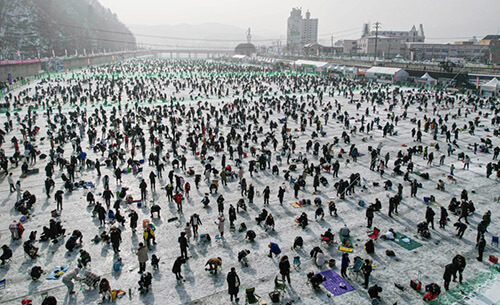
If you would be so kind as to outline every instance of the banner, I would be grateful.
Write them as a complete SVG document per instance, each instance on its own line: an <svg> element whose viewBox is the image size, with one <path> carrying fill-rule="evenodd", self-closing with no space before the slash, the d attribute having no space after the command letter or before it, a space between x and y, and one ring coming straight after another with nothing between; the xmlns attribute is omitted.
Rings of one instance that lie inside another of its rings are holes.
<svg viewBox="0 0 500 305"><path fill-rule="evenodd" d="M38 55L38 59L40 59L41 58L40 54L40 50L37 51Z"/></svg>
<svg viewBox="0 0 500 305"><path fill-rule="evenodd" d="M21 54L19 49L17 50L18 58L21 59Z"/></svg>
<svg viewBox="0 0 500 305"><path fill-rule="evenodd" d="M12 85L12 75L10 72L8 75L8 81L9 85Z"/></svg>
<svg viewBox="0 0 500 305"><path fill-rule="evenodd" d="M27 59L9 60L0 60L0 65L5 65L22 64L28 64L40 62L40 59L38 58L34 59Z"/></svg>
<svg viewBox="0 0 500 305"><path fill-rule="evenodd" d="M78 51L79 50L75 49L75 56L78 56Z"/></svg>
<svg viewBox="0 0 500 305"><path fill-rule="evenodd" d="M52 53L53 57L55 57L55 53L54 49L52 49Z"/></svg>
<svg viewBox="0 0 500 305"><path fill-rule="evenodd" d="M65 56L67 57L68 56L67 49L65 49Z"/></svg>
<svg viewBox="0 0 500 305"><path fill-rule="evenodd" d="M84 56L87 56L86 49L84 47Z"/></svg>
<svg viewBox="0 0 500 305"><path fill-rule="evenodd" d="M479 76L477 76L476 79L476 90L479 89Z"/></svg>

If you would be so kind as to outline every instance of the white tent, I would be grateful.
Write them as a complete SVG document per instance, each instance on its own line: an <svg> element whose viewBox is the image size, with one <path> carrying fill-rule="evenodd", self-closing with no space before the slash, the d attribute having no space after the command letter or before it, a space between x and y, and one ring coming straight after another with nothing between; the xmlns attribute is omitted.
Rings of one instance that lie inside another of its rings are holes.
<svg viewBox="0 0 500 305"><path fill-rule="evenodd" d="M234 55L231 57L233 60L240 61L247 59L248 57L245 55L235 54L237 55Z"/></svg>
<svg viewBox="0 0 500 305"><path fill-rule="evenodd" d="M327 62L322 62L306 60L298 60L294 62L297 67L315 68L313 69L320 70L325 68L329 65L328 64Z"/></svg>
<svg viewBox="0 0 500 305"><path fill-rule="evenodd" d="M481 86L481 91L485 92L496 93L500 92L500 82L497 78L493 78L493 79L486 83Z"/></svg>
<svg viewBox="0 0 500 305"><path fill-rule="evenodd" d="M400 68L384 67L380 67L376 66L371 68L367 70L365 76L368 78L375 79L379 81L386 82L391 82L406 80L410 75L404 70Z"/></svg>
<svg viewBox="0 0 500 305"><path fill-rule="evenodd" d="M418 79L418 81L424 83L424 82L427 83L435 84L437 81L436 79L431 76L427 73L426 73Z"/></svg>

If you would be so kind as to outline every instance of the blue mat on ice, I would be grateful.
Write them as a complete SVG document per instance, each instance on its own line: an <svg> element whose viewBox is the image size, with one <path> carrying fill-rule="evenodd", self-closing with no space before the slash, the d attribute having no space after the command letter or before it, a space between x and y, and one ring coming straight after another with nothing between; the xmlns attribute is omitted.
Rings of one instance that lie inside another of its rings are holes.
<svg viewBox="0 0 500 305"><path fill-rule="evenodd" d="M329 292L336 296L340 295L353 290L355 289L351 284L342 278L342 277L332 270L327 270L327 271L320 272L326 279L322 284Z"/></svg>
<svg viewBox="0 0 500 305"><path fill-rule="evenodd" d="M67 265L57 265L52 271L46 278L48 280L57 280L63 277L61 276L68 270L69 266Z"/></svg>

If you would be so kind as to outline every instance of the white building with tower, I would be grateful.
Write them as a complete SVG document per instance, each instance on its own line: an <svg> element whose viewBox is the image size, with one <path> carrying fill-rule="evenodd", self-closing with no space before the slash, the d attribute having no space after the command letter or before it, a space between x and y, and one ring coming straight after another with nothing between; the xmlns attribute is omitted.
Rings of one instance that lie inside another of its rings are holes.
<svg viewBox="0 0 500 305"><path fill-rule="evenodd" d="M316 18L312 19L308 10L303 18L301 8L293 8L288 19L287 28L287 46L288 50L292 53L301 53L305 44L317 43L318 33L318 19Z"/></svg>

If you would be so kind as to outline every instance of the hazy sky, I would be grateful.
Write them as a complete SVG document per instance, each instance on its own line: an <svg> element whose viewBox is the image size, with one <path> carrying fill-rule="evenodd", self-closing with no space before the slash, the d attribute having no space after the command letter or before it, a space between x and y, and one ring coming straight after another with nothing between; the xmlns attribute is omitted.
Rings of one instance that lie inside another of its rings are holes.
<svg viewBox="0 0 500 305"><path fill-rule="evenodd" d="M286 23L292 7L302 7L303 11L310 10L312 18L319 18L319 39L329 39L332 34L335 40L346 38L359 38L363 22L381 21L383 30L409 30L413 24L423 24L427 42L434 42L462 40L475 35L479 38L487 34L500 34L500 0L333 0L310 0L306 1L294 0L165 0L99 0L105 7L109 7L126 24L137 24L150 25L187 23L196 24L211 22L233 25L243 28L251 27L254 34L266 38L286 38Z"/></svg>

